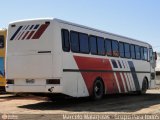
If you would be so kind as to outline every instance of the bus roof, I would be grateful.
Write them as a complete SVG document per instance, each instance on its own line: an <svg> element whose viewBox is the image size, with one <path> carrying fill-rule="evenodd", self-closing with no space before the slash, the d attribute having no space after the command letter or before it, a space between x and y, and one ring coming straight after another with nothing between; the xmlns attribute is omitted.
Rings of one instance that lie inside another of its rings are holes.
<svg viewBox="0 0 160 120"><path fill-rule="evenodd" d="M112 33L97 29L90 27L89 27L82 25L70 22L55 18L38 18L34 19L28 19L22 20L11 22L9 23L12 24L19 23L27 21L31 21L42 20L50 20L48 21L53 20L54 20L58 22L71 25L83 28L91 30L102 33L111 35L112 36L121 37L122 38L129 39L129 40L138 42L149 45L149 47L153 47L148 43L140 40L138 40L124 36Z"/></svg>
<svg viewBox="0 0 160 120"><path fill-rule="evenodd" d="M59 19L55 18L54 20L58 21L59 22L72 25L83 28L88 29L102 33L107 34L114 36L123 38L128 39L132 41L140 42L141 43L148 44L150 48L151 47L152 47L149 43L139 40L138 40L124 36L112 33L101 30L90 27L84 26L85 25L81 25L74 23L70 22Z"/></svg>

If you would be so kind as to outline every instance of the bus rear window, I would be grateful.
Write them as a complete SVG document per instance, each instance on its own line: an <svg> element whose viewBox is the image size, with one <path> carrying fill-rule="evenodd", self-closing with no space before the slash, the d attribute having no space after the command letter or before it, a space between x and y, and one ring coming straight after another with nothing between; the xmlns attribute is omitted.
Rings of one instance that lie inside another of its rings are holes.
<svg viewBox="0 0 160 120"><path fill-rule="evenodd" d="M63 51L69 52L70 50L69 36L69 31L65 29L63 29L61 30L62 38L62 45Z"/></svg>
<svg viewBox="0 0 160 120"><path fill-rule="evenodd" d="M4 48L4 36L0 36L0 48Z"/></svg>

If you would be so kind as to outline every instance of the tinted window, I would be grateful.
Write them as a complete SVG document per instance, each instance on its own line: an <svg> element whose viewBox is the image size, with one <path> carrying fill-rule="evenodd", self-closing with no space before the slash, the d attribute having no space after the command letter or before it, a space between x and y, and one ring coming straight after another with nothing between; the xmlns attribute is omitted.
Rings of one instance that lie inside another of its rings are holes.
<svg viewBox="0 0 160 120"><path fill-rule="evenodd" d="M107 39L105 39L105 47L106 53L108 56L112 56L112 49L111 44L111 40Z"/></svg>
<svg viewBox="0 0 160 120"><path fill-rule="evenodd" d="M89 53L89 46L88 35L87 34L79 33L80 47L80 52L85 53Z"/></svg>
<svg viewBox="0 0 160 120"><path fill-rule="evenodd" d="M136 55L135 57L135 46L134 45L130 45L131 53L131 58L135 59Z"/></svg>
<svg viewBox="0 0 160 120"><path fill-rule="evenodd" d="M97 54L97 41L95 36L90 36L89 40L90 42L90 48L91 54Z"/></svg>
<svg viewBox="0 0 160 120"><path fill-rule="evenodd" d="M142 60L144 60L144 48L142 47L140 47L141 57Z"/></svg>
<svg viewBox="0 0 160 120"><path fill-rule="evenodd" d="M78 33L73 31L71 31L70 34L71 46L71 50L74 52L79 52L79 44Z"/></svg>
<svg viewBox="0 0 160 120"><path fill-rule="evenodd" d="M146 48L144 48L144 60L148 60L148 49Z"/></svg>
<svg viewBox="0 0 160 120"><path fill-rule="evenodd" d="M136 55L136 59L140 59L140 47L136 45L135 48Z"/></svg>
<svg viewBox="0 0 160 120"><path fill-rule="evenodd" d="M97 40L98 52L99 55L105 55L104 43L104 39L100 37L97 37Z"/></svg>
<svg viewBox="0 0 160 120"><path fill-rule="evenodd" d="M66 52L70 51L69 37L69 31L64 29L61 30L62 38L62 47L63 51L68 51Z"/></svg>
<svg viewBox="0 0 160 120"><path fill-rule="evenodd" d="M125 55L126 58L130 58L130 44L126 43L124 43Z"/></svg>
<svg viewBox="0 0 160 120"><path fill-rule="evenodd" d="M118 41L112 40L112 50L113 56L118 57L119 55L118 45Z"/></svg>
<svg viewBox="0 0 160 120"><path fill-rule="evenodd" d="M4 48L4 36L0 36L0 48Z"/></svg>
<svg viewBox="0 0 160 120"><path fill-rule="evenodd" d="M125 43L119 42L119 51L120 57L124 57L124 44Z"/></svg>

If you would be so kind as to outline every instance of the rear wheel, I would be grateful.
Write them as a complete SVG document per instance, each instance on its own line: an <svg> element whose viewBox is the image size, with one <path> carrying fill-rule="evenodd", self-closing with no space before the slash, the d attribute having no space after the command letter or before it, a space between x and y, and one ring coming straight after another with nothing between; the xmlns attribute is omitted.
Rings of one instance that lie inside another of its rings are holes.
<svg viewBox="0 0 160 120"><path fill-rule="evenodd" d="M102 99L102 98L104 94L104 88L102 80L97 79L94 83L93 88L93 98L94 100L98 100Z"/></svg>

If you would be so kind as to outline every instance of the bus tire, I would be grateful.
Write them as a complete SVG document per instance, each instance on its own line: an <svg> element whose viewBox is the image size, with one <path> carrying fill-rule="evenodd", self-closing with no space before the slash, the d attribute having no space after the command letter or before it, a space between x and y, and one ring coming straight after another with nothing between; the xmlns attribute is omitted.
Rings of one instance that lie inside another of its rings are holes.
<svg viewBox="0 0 160 120"><path fill-rule="evenodd" d="M93 85L93 98L94 100L98 100L102 99L102 98L104 95L104 85L102 80L98 79L96 80L95 81Z"/></svg>
<svg viewBox="0 0 160 120"><path fill-rule="evenodd" d="M144 78L142 84L142 88L140 92L140 94L145 94L148 88L148 83L146 78Z"/></svg>

